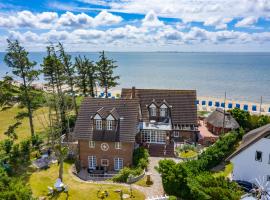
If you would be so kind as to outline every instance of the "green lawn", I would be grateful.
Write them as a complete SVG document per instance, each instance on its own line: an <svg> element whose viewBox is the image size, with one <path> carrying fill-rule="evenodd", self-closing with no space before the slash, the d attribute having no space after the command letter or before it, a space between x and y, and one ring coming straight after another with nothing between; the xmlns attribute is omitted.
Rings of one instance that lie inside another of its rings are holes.
<svg viewBox="0 0 270 200"><path fill-rule="evenodd" d="M22 111L24 111L16 106L15 106L11 108L3 111L0 111L0 141L8 137L4 135L4 132L9 128L7 127L17 121L13 118L17 115L18 112ZM34 112L34 128L36 133L40 133L40 132L44 131L48 123L48 112L46 108L41 108ZM19 141L24 139L30 136L31 135L28 118L25 118L22 120L22 124L16 131L18 138Z"/></svg>
<svg viewBox="0 0 270 200"><path fill-rule="evenodd" d="M70 170L71 164L65 162L64 167L64 171L63 182L68 185L69 191L68 197L67 194L62 192L51 199L63 200L61 199L78 200L98 200L97 195L98 190L102 188L102 191L107 190L109 194L108 200L115 200L119 199L119 193L116 193L115 190L123 189L123 193L129 194L129 189L125 187L111 184L112 185L102 185L91 183L80 182L76 180L70 175L68 171ZM49 169L45 170L38 171L31 174L28 181L35 197L46 196L48 192L48 186L53 187L54 183L58 176L58 166L55 164L50 167ZM134 190L133 191L134 196L136 197L131 199L135 200L144 200L145 198L143 194L138 191Z"/></svg>
<svg viewBox="0 0 270 200"><path fill-rule="evenodd" d="M219 172L214 173L213 176L218 177L223 176L224 177L228 177L229 175L233 170L233 165L234 164L230 163L226 165L224 170Z"/></svg>
<svg viewBox="0 0 270 200"><path fill-rule="evenodd" d="M188 151L183 151L179 153L179 156L183 158L190 158L195 157L198 153L192 150L186 150Z"/></svg>

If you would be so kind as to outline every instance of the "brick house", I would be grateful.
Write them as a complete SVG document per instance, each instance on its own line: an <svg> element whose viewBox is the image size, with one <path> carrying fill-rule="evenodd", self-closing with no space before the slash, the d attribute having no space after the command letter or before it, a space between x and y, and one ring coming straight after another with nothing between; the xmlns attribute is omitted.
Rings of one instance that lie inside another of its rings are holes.
<svg viewBox="0 0 270 200"><path fill-rule="evenodd" d="M128 166L132 165L132 157L135 141L135 137L138 131L138 101L135 99L107 99L86 97L82 103L76 123L75 128L75 134L78 140L78 149L81 166L90 169L101 169L107 171L117 171L123 168L123 166Z"/></svg>
<svg viewBox="0 0 270 200"><path fill-rule="evenodd" d="M117 171L126 166L132 165L132 161L133 151L136 146L142 145L148 148L151 156L174 156L174 142L188 141L193 142L197 142L197 120L196 91L192 90L176 90L136 89L134 87L129 89L122 89L121 99L85 98L81 105L74 132L78 140L78 152L81 166L90 169L101 169L107 171Z"/></svg>
<svg viewBox="0 0 270 200"><path fill-rule="evenodd" d="M218 108L208 116L205 120L206 125L208 130L212 133L216 135L220 135L223 131L223 124L224 126L224 133L226 133L232 130L238 129L240 127L237 121L233 118L229 112L223 112L225 111L221 108ZM223 120L225 119L225 121ZM224 124L223 122L224 121Z"/></svg>

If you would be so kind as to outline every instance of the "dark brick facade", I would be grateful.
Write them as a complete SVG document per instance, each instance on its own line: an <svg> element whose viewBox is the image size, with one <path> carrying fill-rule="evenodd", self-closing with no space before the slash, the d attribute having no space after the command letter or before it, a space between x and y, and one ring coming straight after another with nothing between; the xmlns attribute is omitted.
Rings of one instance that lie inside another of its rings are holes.
<svg viewBox="0 0 270 200"><path fill-rule="evenodd" d="M85 168L88 168L88 156L96 156L97 166L101 166L101 160L104 159L108 159L109 163L109 165L107 168L108 171L113 171L114 169L114 158L122 158L123 160L123 165L126 166L131 166L133 157L134 143L132 142L122 142L121 145L121 149L116 149L115 146L115 142L95 141L95 147L90 149L89 144L89 140L79 140L79 157L81 162L81 166ZM101 143L106 143L109 145L109 149L107 151L103 151L101 148Z"/></svg>

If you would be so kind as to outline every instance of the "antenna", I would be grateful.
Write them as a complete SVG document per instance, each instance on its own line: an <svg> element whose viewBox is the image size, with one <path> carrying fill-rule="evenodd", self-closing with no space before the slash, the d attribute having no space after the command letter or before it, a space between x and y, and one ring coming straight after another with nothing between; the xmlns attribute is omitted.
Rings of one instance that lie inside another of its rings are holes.
<svg viewBox="0 0 270 200"><path fill-rule="evenodd" d="M262 99L263 97L261 95L260 104L260 108L258 109L260 109L259 113L261 116L262 106Z"/></svg>
<svg viewBox="0 0 270 200"><path fill-rule="evenodd" d="M223 133L224 135L225 123L225 115L226 109L225 111L226 105L226 92L225 90L224 101L224 107L223 120Z"/></svg>

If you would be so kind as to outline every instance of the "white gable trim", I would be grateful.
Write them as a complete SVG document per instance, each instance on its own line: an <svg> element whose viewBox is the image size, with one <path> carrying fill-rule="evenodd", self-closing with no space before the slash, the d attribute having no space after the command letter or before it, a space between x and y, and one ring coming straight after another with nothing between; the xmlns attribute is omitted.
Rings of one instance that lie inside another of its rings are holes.
<svg viewBox="0 0 270 200"><path fill-rule="evenodd" d="M102 119L100 115L98 114L97 113L94 117L95 120L101 120Z"/></svg>
<svg viewBox="0 0 270 200"><path fill-rule="evenodd" d="M152 104L148 107L152 108L156 108L156 105L154 103L150 103Z"/></svg>
<svg viewBox="0 0 270 200"><path fill-rule="evenodd" d="M166 104L163 104L159 107L162 108L168 108Z"/></svg>
<svg viewBox="0 0 270 200"><path fill-rule="evenodd" d="M110 114L106 119L111 121L116 119Z"/></svg>

